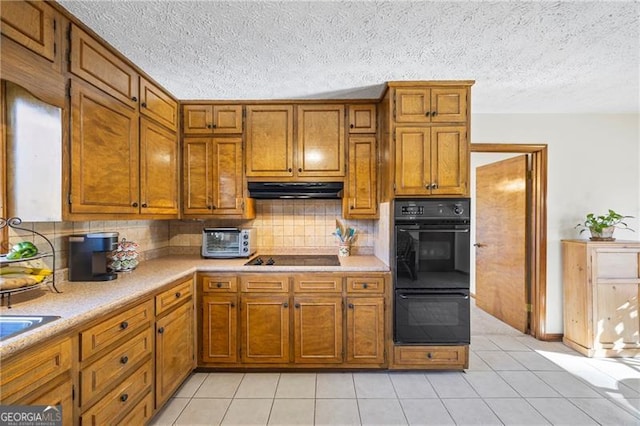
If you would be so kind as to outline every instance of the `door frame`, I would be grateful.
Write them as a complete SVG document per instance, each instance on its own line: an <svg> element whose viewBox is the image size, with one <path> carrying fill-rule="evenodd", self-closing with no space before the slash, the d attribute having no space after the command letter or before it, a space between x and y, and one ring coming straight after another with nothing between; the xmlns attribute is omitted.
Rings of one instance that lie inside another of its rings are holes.
<svg viewBox="0 0 640 426"><path fill-rule="evenodd" d="M530 224L528 224L531 237L527 247L530 264L530 279L531 311L530 334L537 339L547 341L561 340L561 335L555 334L548 334L546 330L546 316L547 306L546 302L547 288L547 179L548 168L547 157L547 144L480 143L471 143L470 148L470 153L518 153L531 155L531 187L529 209Z"/></svg>

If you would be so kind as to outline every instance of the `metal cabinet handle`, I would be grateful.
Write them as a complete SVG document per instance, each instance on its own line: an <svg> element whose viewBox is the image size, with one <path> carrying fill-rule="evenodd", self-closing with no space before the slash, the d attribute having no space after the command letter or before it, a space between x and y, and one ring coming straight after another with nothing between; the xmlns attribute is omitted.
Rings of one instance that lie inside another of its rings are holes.
<svg viewBox="0 0 640 426"><path fill-rule="evenodd" d="M143 108L146 108L147 106L146 102L142 102L141 105Z"/></svg>
<svg viewBox="0 0 640 426"><path fill-rule="evenodd" d="M160 334L163 334L165 330L164 327L160 327L158 330L159 335Z"/></svg>
<svg viewBox="0 0 640 426"><path fill-rule="evenodd" d="M132 207L138 207L138 203L137 202L133 202L132 205Z"/></svg>
<svg viewBox="0 0 640 426"><path fill-rule="evenodd" d="M180 298L181 296L181 292L176 292L175 295L176 298Z"/></svg>
<svg viewBox="0 0 640 426"><path fill-rule="evenodd" d="M134 96L130 99L134 102L137 102L138 100L136 96Z"/></svg>
<svg viewBox="0 0 640 426"><path fill-rule="evenodd" d="M350 124L350 128L353 129L355 127L354 124Z"/></svg>
<svg viewBox="0 0 640 426"><path fill-rule="evenodd" d="M125 393L120 396L120 401L122 402L126 402L128 399L128 394Z"/></svg>
<svg viewBox="0 0 640 426"><path fill-rule="evenodd" d="M437 111L433 111L431 114L432 117L435 117L437 115Z"/></svg>
<svg viewBox="0 0 640 426"><path fill-rule="evenodd" d="M207 127L209 129L211 129L213 127L212 124L207 124L206 128Z"/></svg>
<svg viewBox="0 0 640 426"><path fill-rule="evenodd" d="M429 112L428 110L425 114L425 116L429 117L431 114L430 110Z"/></svg>
<svg viewBox="0 0 640 426"><path fill-rule="evenodd" d="M222 283L220 282L219 282L216 284L217 288L221 288L222 287Z"/></svg>
<svg viewBox="0 0 640 426"><path fill-rule="evenodd" d="M433 357L432 353L430 351L428 354L427 352L427 357L428 359L432 359Z"/></svg>
<svg viewBox="0 0 640 426"><path fill-rule="evenodd" d="M298 168L298 172L302 172L302 168Z"/></svg>
<svg viewBox="0 0 640 426"><path fill-rule="evenodd" d="M288 168L288 172L292 172L292 168Z"/></svg>
<svg viewBox="0 0 640 426"><path fill-rule="evenodd" d="M300 304L299 303L295 303L294 306L297 310L298 309L300 308Z"/></svg>
<svg viewBox="0 0 640 426"><path fill-rule="evenodd" d="M127 364L129 359L128 358L126 355L122 357L121 358L120 360L121 364Z"/></svg>
<svg viewBox="0 0 640 426"><path fill-rule="evenodd" d="M143 203L141 206L141 207L146 208L148 207L147 203Z"/></svg>
<svg viewBox="0 0 640 426"><path fill-rule="evenodd" d="M128 322L124 321L120 324L120 328L123 330L127 328L128 326Z"/></svg>
<svg viewBox="0 0 640 426"><path fill-rule="evenodd" d="M349 303L348 306L349 309L354 309L354 305L351 303Z"/></svg>
<svg viewBox="0 0 640 426"><path fill-rule="evenodd" d="M368 283L363 283L362 287L365 289L369 288L368 287Z"/></svg>
<svg viewBox="0 0 640 426"><path fill-rule="evenodd" d="M235 303L232 302L230 305L231 308L234 308L235 307Z"/></svg>
<svg viewBox="0 0 640 426"><path fill-rule="evenodd" d="M284 304L283 302L283 307L285 308L289 308L287 307L289 306L287 302L285 302Z"/></svg>

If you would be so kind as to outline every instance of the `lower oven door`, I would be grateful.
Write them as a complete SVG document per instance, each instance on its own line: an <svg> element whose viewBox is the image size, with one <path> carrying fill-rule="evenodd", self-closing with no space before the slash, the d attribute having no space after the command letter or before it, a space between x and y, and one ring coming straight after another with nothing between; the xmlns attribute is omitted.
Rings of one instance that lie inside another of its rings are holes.
<svg viewBox="0 0 640 426"><path fill-rule="evenodd" d="M443 345L470 344L470 307L469 292L465 290L437 291L419 291L395 290L394 342L398 344L420 344Z"/></svg>

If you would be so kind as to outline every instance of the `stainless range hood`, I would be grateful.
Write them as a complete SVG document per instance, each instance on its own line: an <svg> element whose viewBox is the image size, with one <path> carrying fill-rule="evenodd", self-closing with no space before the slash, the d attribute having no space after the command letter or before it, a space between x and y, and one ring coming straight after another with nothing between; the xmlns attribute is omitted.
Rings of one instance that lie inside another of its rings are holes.
<svg viewBox="0 0 640 426"><path fill-rule="evenodd" d="M248 182L249 197L257 199L338 199L342 197L343 186L343 182Z"/></svg>

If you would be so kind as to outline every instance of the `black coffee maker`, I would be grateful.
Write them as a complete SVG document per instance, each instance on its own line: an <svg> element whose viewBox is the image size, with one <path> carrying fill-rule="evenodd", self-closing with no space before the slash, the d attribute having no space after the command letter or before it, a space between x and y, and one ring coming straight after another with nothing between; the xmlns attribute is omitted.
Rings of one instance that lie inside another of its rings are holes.
<svg viewBox="0 0 640 426"><path fill-rule="evenodd" d="M119 233L115 232L106 232L102 233L93 233L74 235L69 236L69 281L105 281L117 279L117 275L109 268L112 252L117 249Z"/></svg>

